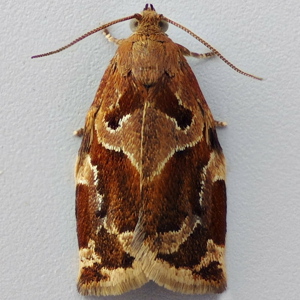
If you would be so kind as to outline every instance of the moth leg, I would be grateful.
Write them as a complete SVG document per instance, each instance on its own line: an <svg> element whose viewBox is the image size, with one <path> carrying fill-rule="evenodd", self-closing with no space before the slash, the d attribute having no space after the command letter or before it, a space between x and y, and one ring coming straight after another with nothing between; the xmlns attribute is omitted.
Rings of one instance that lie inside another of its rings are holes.
<svg viewBox="0 0 300 300"><path fill-rule="evenodd" d="M215 55L215 53L213 52L202 53L190 52L189 55L190 56L197 58L209 58Z"/></svg>
<svg viewBox="0 0 300 300"><path fill-rule="evenodd" d="M73 134L75 136L79 137L83 136L84 130L84 128L80 128L80 129L74 131Z"/></svg>
<svg viewBox="0 0 300 300"><path fill-rule="evenodd" d="M190 50L183 46L179 44L177 44L177 45L181 51L184 56L189 56L197 58L209 58L214 56L216 54L213 52L201 53L191 52Z"/></svg>
<svg viewBox="0 0 300 300"><path fill-rule="evenodd" d="M118 45L120 44L122 40L116 38L112 36L109 32L107 28L106 27L103 31L103 34L108 41L111 42L112 42Z"/></svg>
<svg viewBox="0 0 300 300"><path fill-rule="evenodd" d="M226 127L227 125L227 123L223 121L219 121L215 120L214 119L215 127Z"/></svg>

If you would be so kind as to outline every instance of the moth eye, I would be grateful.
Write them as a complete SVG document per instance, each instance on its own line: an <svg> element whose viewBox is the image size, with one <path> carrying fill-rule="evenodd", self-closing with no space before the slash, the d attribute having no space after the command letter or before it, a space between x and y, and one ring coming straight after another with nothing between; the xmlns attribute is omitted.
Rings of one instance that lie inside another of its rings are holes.
<svg viewBox="0 0 300 300"><path fill-rule="evenodd" d="M163 20L161 20L160 22L159 20L158 26L161 28L162 32L166 32L167 31L169 26L168 22L167 22Z"/></svg>
<svg viewBox="0 0 300 300"><path fill-rule="evenodd" d="M139 25L139 21L136 19L131 19L130 22L130 28L132 32L135 32L137 29Z"/></svg>

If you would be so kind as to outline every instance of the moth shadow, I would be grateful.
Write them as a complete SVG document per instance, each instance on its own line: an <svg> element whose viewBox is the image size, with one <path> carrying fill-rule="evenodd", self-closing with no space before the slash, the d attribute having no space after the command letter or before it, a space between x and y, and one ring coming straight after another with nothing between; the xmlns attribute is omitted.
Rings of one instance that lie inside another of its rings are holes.
<svg viewBox="0 0 300 300"><path fill-rule="evenodd" d="M151 300L155 299L160 300L170 299L185 300L216 300L220 299L220 294L203 294L205 295L197 294L183 294L176 292L171 291L162 287L151 281L150 281L141 288L137 290L136 289L137 294L135 294L137 298L123 298L126 299L136 299Z"/></svg>
<svg viewBox="0 0 300 300"><path fill-rule="evenodd" d="M205 295L197 294L193 295L189 294L184 294L173 292L162 287L151 281L140 288L128 292L121 295L113 296L105 296L105 300L145 300L163 300L167 299L178 300L217 300L221 299L221 294L203 294ZM99 297L93 296L88 296L87 299L92 300L99 300Z"/></svg>

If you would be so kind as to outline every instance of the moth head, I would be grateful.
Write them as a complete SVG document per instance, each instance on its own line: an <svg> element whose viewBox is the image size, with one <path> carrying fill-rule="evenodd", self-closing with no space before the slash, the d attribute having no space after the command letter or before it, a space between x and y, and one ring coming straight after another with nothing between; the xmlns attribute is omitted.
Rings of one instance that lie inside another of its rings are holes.
<svg viewBox="0 0 300 300"><path fill-rule="evenodd" d="M161 14L157 14L152 4L148 5L147 3L145 7L141 14L135 14L135 18L131 19L130 24L130 29L134 32L140 33L143 34L150 34L155 33L166 32L168 29L168 23Z"/></svg>
<svg viewBox="0 0 300 300"><path fill-rule="evenodd" d="M130 20L130 28L132 32L136 32L140 29L141 21L135 18ZM157 25L159 28L161 32L166 32L168 30L168 26L169 26L168 22L164 20L159 20L157 23Z"/></svg>

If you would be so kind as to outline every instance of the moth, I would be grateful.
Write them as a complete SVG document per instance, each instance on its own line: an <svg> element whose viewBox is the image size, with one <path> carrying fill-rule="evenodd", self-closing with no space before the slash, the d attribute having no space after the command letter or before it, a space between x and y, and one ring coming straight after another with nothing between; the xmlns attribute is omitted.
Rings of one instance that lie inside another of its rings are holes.
<svg viewBox="0 0 300 300"><path fill-rule="evenodd" d="M137 14L108 23L93 30L60 49L34 57L44 56L60 52L92 34L119 22L130 20L133 33L129 38L118 40L105 31L108 38L119 46L102 79L94 100L86 116L85 127L76 133L83 136L76 166L76 213L80 263L78 290L82 295L117 295L139 287L151 280L172 291L191 294L220 293L226 289L225 251L226 213L225 160L217 137L216 128L225 124L214 119L185 56L201 58L216 55L236 71L244 75L260 79L237 68L222 56L216 49L186 28L156 12L153 6L147 4L141 14ZM165 33L169 23L183 29L211 50L208 54L197 54L174 42Z"/></svg>

